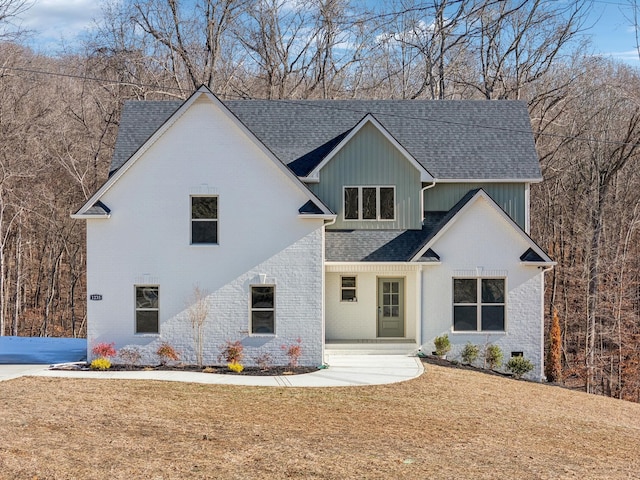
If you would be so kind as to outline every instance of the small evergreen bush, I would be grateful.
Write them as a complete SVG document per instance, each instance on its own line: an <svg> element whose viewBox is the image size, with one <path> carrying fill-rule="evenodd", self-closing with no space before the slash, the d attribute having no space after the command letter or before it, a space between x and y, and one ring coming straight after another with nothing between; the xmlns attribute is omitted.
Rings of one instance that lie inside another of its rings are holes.
<svg viewBox="0 0 640 480"><path fill-rule="evenodd" d="M520 378L534 369L534 365L527 359L522 356L517 356L510 358L506 366L507 370L513 373L514 377L518 379Z"/></svg>
<svg viewBox="0 0 640 480"><path fill-rule="evenodd" d="M488 365L492 370L501 366L503 359L503 353L499 346L492 344L486 346L484 354L485 365L484 369Z"/></svg>
<svg viewBox="0 0 640 480"><path fill-rule="evenodd" d="M477 359L479 355L479 347L469 342L465 346L461 353L461 355L463 362L470 365L474 363Z"/></svg>
<svg viewBox="0 0 640 480"><path fill-rule="evenodd" d="M451 344L448 335L444 334L446 335L436 337L434 340L435 350L436 355L441 356L445 355L449 352L451 348Z"/></svg>

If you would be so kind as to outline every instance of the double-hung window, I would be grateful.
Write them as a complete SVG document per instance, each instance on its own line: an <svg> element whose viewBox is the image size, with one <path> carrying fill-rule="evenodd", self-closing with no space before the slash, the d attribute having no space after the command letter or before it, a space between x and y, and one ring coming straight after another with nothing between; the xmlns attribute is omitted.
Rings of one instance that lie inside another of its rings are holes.
<svg viewBox="0 0 640 480"><path fill-rule="evenodd" d="M391 186L350 186L344 188L344 220L395 220L395 187Z"/></svg>
<svg viewBox="0 0 640 480"><path fill-rule="evenodd" d="M454 331L505 331L505 278L453 278L453 323Z"/></svg>
<svg viewBox="0 0 640 480"><path fill-rule="evenodd" d="M253 334L275 334L275 286L251 286L250 311L250 332Z"/></svg>
<svg viewBox="0 0 640 480"><path fill-rule="evenodd" d="M191 196L191 244L218 244L218 196Z"/></svg>
<svg viewBox="0 0 640 480"><path fill-rule="evenodd" d="M135 333L140 334L150 333L155 334L159 333L159 286L135 286Z"/></svg>
<svg viewBox="0 0 640 480"><path fill-rule="evenodd" d="M352 302L357 302L356 287L356 276L341 276L341 301Z"/></svg>

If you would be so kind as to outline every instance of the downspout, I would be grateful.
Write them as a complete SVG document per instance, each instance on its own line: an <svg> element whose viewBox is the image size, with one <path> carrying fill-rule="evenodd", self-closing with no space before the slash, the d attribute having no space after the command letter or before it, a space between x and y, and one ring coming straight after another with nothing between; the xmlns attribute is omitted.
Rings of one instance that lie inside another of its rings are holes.
<svg viewBox="0 0 640 480"><path fill-rule="evenodd" d="M423 223L425 218L425 214L424 207L425 209L424 200L424 192L428 189L433 188L436 184L436 180L434 179L430 184L424 187L420 190L420 199L421 215L421 219L422 217L421 223Z"/></svg>
<svg viewBox="0 0 640 480"><path fill-rule="evenodd" d="M423 267L421 264L418 273L418 278L417 282L418 286L417 298L418 304L418 322L416 326L417 330L416 339L418 343L418 349L421 350L423 343L423 332L424 314L423 289ZM421 221L421 225L424 225L425 215L425 209L424 192L437 184L435 179L428 185L427 185L420 190Z"/></svg>
<svg viewBox="0 0 640 480"><path fill-rule="evenodd" d="M551 265L547 267L540 267L542 275L541 276L541 301L542 309L540 321L541 323L541 349L539 362L541 367L540 377L540 381L544 381L546 378L545 374L544 341L544 302L545 298L544 283L544 274L549 271L553 269L555 265Z"/></svg>
<svg viewBox="0 0 640 480"><path fill-rule="evenodd" d="M423 343L423 330L422 325L423 313L422 286L423 266L419 265L417 272L417 294L418 310L417 312L419 320L416 326L417 329L416 336L418 351L420 351L422 347Z"/></svg>

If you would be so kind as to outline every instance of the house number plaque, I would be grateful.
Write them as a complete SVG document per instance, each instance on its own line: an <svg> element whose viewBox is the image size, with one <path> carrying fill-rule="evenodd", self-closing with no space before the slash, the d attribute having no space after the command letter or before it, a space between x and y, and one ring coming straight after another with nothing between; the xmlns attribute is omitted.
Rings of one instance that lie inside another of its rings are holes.
<svg viewBox="0 0 640 480"><path fill-rule="evenodd" d="M103 298L104 297L100 294L91 294L90 296L90 300L97 301L101 301Z"/></svg>

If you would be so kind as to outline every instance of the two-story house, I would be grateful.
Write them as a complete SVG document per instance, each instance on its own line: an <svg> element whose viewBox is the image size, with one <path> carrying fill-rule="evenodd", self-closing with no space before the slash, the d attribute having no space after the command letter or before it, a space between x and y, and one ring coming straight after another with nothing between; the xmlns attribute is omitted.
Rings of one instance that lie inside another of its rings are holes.
<svg viewBox="0 0 640 480"><path fill-rule="evenodd" d="M420 348L430 354L435 336L449 334L455 356L467 343L499 345L507 356L522 353L535 364L534 378L542 376L544 272L554 263L529 236L529 185L542 181L526 104L512 101L351 101L243 100L222 102L204 86L184 102L127 102L124 106L109 179L73 216L87 221L88 343L115 341L117 348L136 344L151 354L160 342L170 342L188 362L195 359L194 335L188 316L188 300L195 286L207 292L209 315L204 332L205 363L216 364L224 341L241 340L245 348L247 365L266 353L279 365L287 362L282 346L301 340L303 365L322 365L326 350L416 353Z"/></svg>

